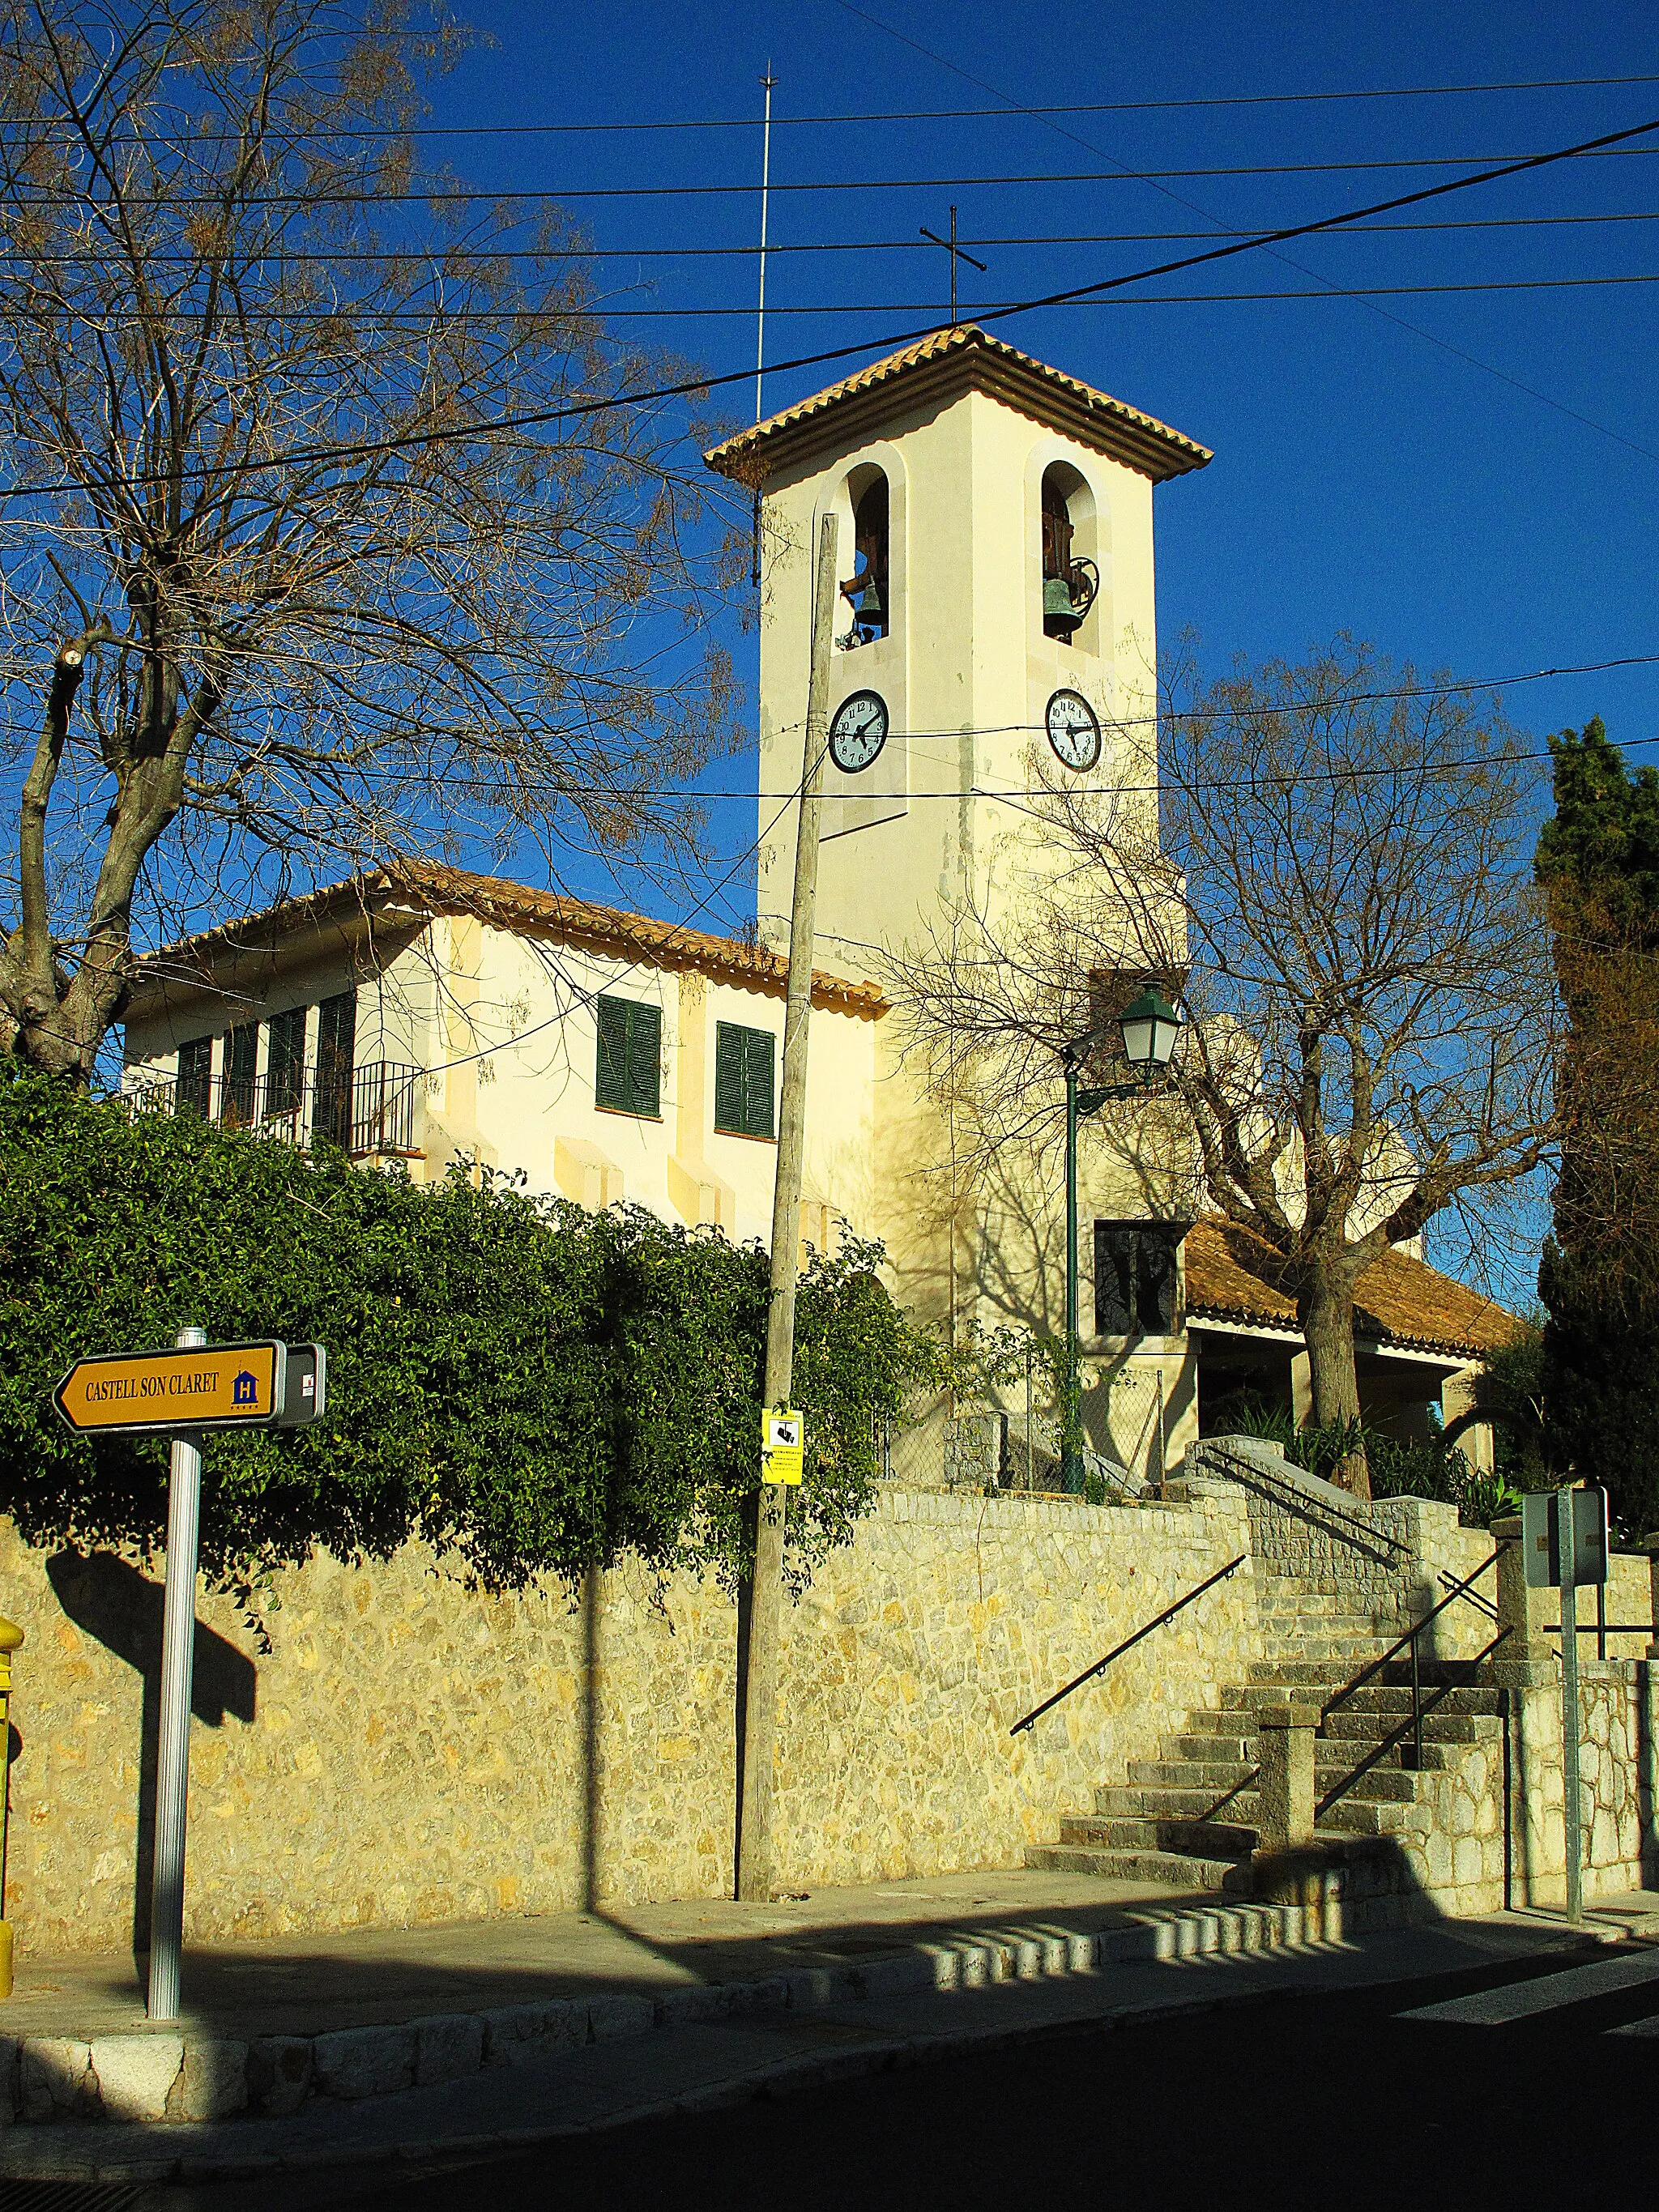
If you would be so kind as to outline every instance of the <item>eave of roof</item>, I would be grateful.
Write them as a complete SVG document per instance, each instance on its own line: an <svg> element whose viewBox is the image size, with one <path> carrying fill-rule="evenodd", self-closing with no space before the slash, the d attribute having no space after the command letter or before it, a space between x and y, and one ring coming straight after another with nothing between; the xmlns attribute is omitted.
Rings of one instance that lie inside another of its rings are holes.
<svg viewBox="0 0 1659 2212"><path fill-rule="evenodd" d="M507 931L539 935L599 951L622 952L651 967L695 971L780 997L787 989L787 960L763 946L432 862L401 860L362 877L332 884L248 916L238 918L161 949L141 963L134 998L177 981L180 963L206 972L216 954L273 951L276 941L309 926L358 915L372 921L377 911L401 902L429 915L466 915ZM848 979L814 969L813 1006L872 1019L888 1011L888 1001L873 981Z"/></svg>
<svg viewBox="0 0 1659 2212"><path fill-rule="evenodd" d="M1358 1334L1382 1346L1477 1361L1510 1339L1517 1325L1506 1310L1424 1262L1398 1250L1388 1250L1364 1272L1355 1291L1355 1320ZM1185 1304L1189 1322L1210 1319L1300 1334L1294 1300L1283 1286L1283 1261L1262 1239L1220 1218L1208 1217L1195 1223L1184 1241Z"/></svg>
<svg viewBox="0 0 1659 2212"><path fill-rule="evenodd" d="M785 465L860 442L891 417L896 398L890 387L902 381L906 402L945 402L975 388L990 394L1031 418L1159 482L1201 468L1213 458L1210 450L1156 419L1022 352L970 324L946 329L867 367L715 447L703 456L710 469L752 486Z"/></svg>

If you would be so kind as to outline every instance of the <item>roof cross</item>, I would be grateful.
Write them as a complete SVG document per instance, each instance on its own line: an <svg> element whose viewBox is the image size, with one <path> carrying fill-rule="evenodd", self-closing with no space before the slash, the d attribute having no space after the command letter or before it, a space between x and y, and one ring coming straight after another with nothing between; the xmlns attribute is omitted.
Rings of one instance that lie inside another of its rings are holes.
<svg viewBox="0 0 1659 2212"><path fill-rule="evenodd" d="M951 294L950 324L954 328L957 321L957 264L958 259L965 260L983 273L988 273L987 265L957 246L957 207L953 204L950 210L950 233L948 240L939 236L925 226L921 227L920 234L947 251L951 258Z"/></svg>

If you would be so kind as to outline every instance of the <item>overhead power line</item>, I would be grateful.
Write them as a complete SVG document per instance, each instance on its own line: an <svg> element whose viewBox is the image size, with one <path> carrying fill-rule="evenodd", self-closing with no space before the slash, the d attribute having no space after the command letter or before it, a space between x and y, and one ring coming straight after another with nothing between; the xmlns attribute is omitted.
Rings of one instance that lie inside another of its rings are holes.
<svg viewBox="0 0 1659 2212"><path fill-rule="evenodd" d="M753 243L703 246L620 244L603 246L580 241L519 247L502 243L476 246L343 248L327 251L277 246L270 255L284 268L430 262L445 268L477 263L496 265L520 257L562 262L699 259L755 260L760 249ZM1364 232L1333 233L1338 238L1468 233L1650 223L1659 220L1659 210L1630 210L1370 224ZM1217 225L1201 231L1165 230L1054 234L961 234L963 245L991 250L1189 242L1197 240L1265 240L1273 234L1255 226ZM924 240L909 238L769 242L767 257L843 256L886 252L919 258L930 252ZM125 256L88 250L29 256L29 266L128 268ZM201 255L167 248L143 254L145 267L203 267Z"/></svg>
<svg viewBox="0 0 1659 2212"><path fill-rule="evenodd" d="M1276 715L1320 715L1364 705L1448 697L1516 688L1525 684L1626 668L1659 665L1659 653L1620 656L1584 664L1566 664L1500 677L1461 679L1343 694L1334 699L1281 699L1239 708L1160 708L1146 715L1114 718L1108 726L1115 732L1149 732L1161 725L1196 720L1249 720ZM712 800L793 799L800 787L787 792L675 786L633 786L614 795L629 803L669 797ZM1042 723L1016 722L904 731L906 744L937 743L955 745L963 736L977 738L1044 734ZM1466 758L1492 763L1546 759L1549 751L1509 750ZM403 769L370 765L351 770L355 778L404 778ZM915 799L959 799L959 788L945 792L911 792ZM797 735L805 726L799 721L779 725L780 737ZM1043 788L979 795L1016 797L1043 795ZM1659 736L1620 739L1621 745L1659 744ZM446 729L431 733L444 739L459 737L460 732ZM556 730L546 727L528 734L556 737ZM10 672L21 676L33 670L15 664Z"/></svg>
<svg viewBox="0 0 1659 2212"><path fill-rule="evenodd" d="M1304 288L1161 294L1148 296L1076 301L1065 304L1072 307L1153 308L1179 304L1218 304L1499 293L1648 285L1659 282L1659 272L1628 272L1614 275L1352 286L1322 283ZM434 306L394 310L302 310L284 312L279 319L283 327L309 322L349 323L354 329L422 330L434 322L459 325L474 319L486 325L549 324L596 316L608 324L625 320L753 319L754 304L624 307L606 302L580 309L481 309L453 313ZM945 314L949 301L840 301L799 306L769 306L768 315L795 319L898 312ZM959 318L964 321L988 320L1004 303L958 301Z"/></svg>
<svg viewBox="0 0 1659 2212"><path fill-rule="evenodd" d="M1351 88L1117 101L927 109L853 111L774 117L775 128L853 126L892 122L1042 118L1052 117L1299 106L1636 86L1659 82L1659 75L1630 75L1508 81L1461 84ZM496 138L754 131L758 127L754 116L471 125L431 121L401 126L349 126L294 134L295 137L369 141L413 137ZM220 143L218 136L192 138L192 144Z"/></svg>
<svg viewBox="0 0 1659 2212"><path fill-rule="evenodd" d="M488 433L542 428L605 412L706 393L753 377L753 367L747 368L466 424L439 424L375 438L301 448L287 454L239 462L228 467L195 463L167 472L135 472L118 480L124 487L262 472L270 469L353 459L477 438ZM1299 237L1324 234L1376 216L1571 160L1659 131L1659 117L1622 130L1388 199L1279 228L1258 237L1229 241L1203 252L998 307L981 317L981 322L997 321L1097 296ZM937 325L932 324L889 334L872 342L833 347L766 365L769 374L821 366L879 349L894 349L936 334ZM28 496L57 496L65 492L83 493L90 484L66 482L58 487L28 487Z"/></svg>
<svg viewBox="0 0 1659 2212"><path fill-rule="evenodd" d="M1118 166L1104 171L1029 173L772 182L770 191L794 195L1079 185L1384 172L1463 167L1486 168L1493 175L1518 171L1560 155L1533 156L1449 155L1297 163L1226 165L1136 171ZM265 192L258 197L261 207L418 206L612 200L753 197L751 182L505 188L438 187L394 193L371 191ZM27 209L63 206L95 208L115 204L82 194L29 192L15 195L9 204ZM1649 156L1659 149L1617 146L1615 141L1631 133L1613 133L1574 149L1581 158ZM222 207L222 195L210 191L199 194L162 191L153 198L168 206ZM147 196L135 191L123 195L123 204L143 205Z"/></svg>

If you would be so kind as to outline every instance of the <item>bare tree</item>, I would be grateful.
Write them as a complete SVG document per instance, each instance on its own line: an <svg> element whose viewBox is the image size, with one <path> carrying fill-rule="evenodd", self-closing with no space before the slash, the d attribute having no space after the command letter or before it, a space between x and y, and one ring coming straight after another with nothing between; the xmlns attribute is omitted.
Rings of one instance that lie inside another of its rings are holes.
<svg viewBox="0 0 1659 2212"><path fill-rule="evenodd" d="M575 853L696 854L697 813L673 793L734 735L729 668L706 635L718 556L693 425L650 404L591 408L663 382L664 364L610 342L560 227L416 168L417 78L446 64L461 36L441 8L418 36L409 12L360 0L0 0L0 611L7 646L0 774L13 769L19 822L10 933L0 924L0 1041L37 1066L85 1082L132 973L135 909L171 923L416 849L501 860L530 847L555 877Z"/></svg>
<svg viewBox="0 0 1659 2212"><path fill-rule="evenodd" d="M1160 825L1130 731L1120 733L1121 782L1069 780L1030 754L1042 853L1019 898L976 915L978 954L950 961L941 942L911 949L895 980L925 1048L948 1042L959 1083L964 1048L974 1055L984 1152L1044 1138L1054 1109L1054 1053L1061 1042L1111 1016L1150 979L1160 981L1188 1016L1166 1094L1157 1108L1117 1107L1119 1135L1164 1155L1154 1179L1186 1155L1193 1198L1266 1241L1294 1298L1310 1364L1315 1420L1344 1425L1359 1419L1352 1309L1358 1277L1388 1247L1413 1239L1445 1208L1482 1219L1553 1154L1557 1016L1547 934L1529 866L1537 819L1534 775L1498 711L1342 639L1304 664L1238 670L1163 713ZM1343 1480L1368 1494L1363 1450L1343 1460Z"/></svg>

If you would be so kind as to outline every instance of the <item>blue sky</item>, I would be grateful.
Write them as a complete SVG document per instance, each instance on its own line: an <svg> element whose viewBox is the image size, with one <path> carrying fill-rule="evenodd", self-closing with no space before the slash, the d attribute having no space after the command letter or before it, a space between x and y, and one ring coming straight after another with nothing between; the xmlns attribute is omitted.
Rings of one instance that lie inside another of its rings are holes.
<svg viewBox="0 0 1659 2212"><path fill-rule="evenodd" d="M752 363L759 128L501 131L499 125L640 125L757 117L768 60L776 74L767 353L775 360L833 344L867 345L944 313L945 258L916 234L948 227L950 203L990 273L964 272L964 300L1014 300L1200 248L1206 240L1139 236L1291 222L1457 174L1445 157L1516 157L1659 116L1659 24L1650 8L1395 5L1375 10L1209 4L1029 9L817 4L557 11L494 0L470 17L489 40L433 90L434 121L465 132L433 143L471 181L562 196L599 250L598 288L629 332L720 371ZM1422 666L1480 678L1659 651L1651 552L1659 474L1659 287L1643 283L1176 304L1168 294L1497 283L1659 274L1659 221L1523 221L1659 213L1659 132L1638 151L1583 161L1464 194L1401 220L1508 225L1315 239L1139 288L1115 304L1042 311L998 325L1002 335L1201 438L1215 463L1158 494L1159 624L1165 640L1192 626L1212 659L1297 653L1346 628ZM1540 733L1600 713L1627 745L1659 733L1659 665L1528 684L1505 695L1513 719ZM1109 112L822 123L792 118L1033 105L1237 100L1253 96L1647 75L1655 82L1425 97L1126 108ZM767 385L768 411L830 380L830 370L779 374ZM1172 176L1170 171L1385 164L1284 174ZM752 690L753 642L731 636ZM725 397L735 416L753 405L746 386ZM1160 184L1123 179L1116 169L1164 172Z"/></svg>

